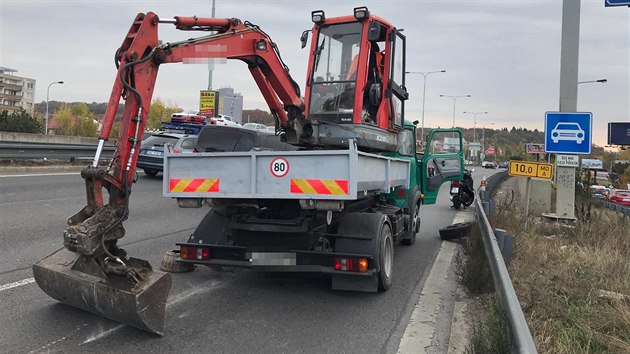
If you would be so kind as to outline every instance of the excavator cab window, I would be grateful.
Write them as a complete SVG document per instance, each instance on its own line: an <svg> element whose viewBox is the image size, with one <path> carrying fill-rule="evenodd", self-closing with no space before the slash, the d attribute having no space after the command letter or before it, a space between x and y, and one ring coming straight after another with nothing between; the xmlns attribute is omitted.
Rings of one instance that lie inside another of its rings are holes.
<svg viewBox="0 0 630 354"><path fill-rule="evenodd" d="M358 57L361 47L362 24L358 22L346 23L320 26L314 54L314 59L310 100L309 114L318 119L339 123L351 123L353 119L356 85L356 74L359 64Z"/></svg>

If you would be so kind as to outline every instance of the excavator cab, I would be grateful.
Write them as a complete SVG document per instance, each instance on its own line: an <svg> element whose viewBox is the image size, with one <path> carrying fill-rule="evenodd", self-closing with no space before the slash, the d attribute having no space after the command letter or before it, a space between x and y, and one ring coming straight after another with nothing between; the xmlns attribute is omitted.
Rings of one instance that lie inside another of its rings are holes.
<svg viewBox="0 0 630 354"><path fill-rule="evenodd" d="M359 147L383 151L395 151L397 135L402 129L404 118L404 101L409 97L404 85L405 75L405 38L400 31L386 21L369 13L366 7L354 8L354 15L326 19L323 11L314 11L311 16L314 23L306 91L307 120L329 132L334 129L329 123L340 125L352 124L352 127L346 127L364 138L364 144L358 139ZM326 135L342 138L353 138L348 134L334 133ZM329 139L325 145L342 145ZM323 138L320 130L319 139Z"/></svg>

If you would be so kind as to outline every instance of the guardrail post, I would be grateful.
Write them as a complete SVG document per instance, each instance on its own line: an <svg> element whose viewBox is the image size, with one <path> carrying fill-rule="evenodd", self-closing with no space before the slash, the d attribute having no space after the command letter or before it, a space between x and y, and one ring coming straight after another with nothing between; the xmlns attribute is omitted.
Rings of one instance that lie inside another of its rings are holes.
<svg viewBox="0 0 630 354"><path fill-rule="evenodd" d="M502 229L495 229L494 232L496 240L506 265L510 264L513 253L514 236L507 234L506 230Z"/></svg>

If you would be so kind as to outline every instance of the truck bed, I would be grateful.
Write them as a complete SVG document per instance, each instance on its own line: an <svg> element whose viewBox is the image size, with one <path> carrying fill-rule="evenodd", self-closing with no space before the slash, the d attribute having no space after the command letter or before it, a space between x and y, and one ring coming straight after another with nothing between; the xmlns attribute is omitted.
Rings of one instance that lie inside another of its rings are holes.
<svg viewBox="0 0 630 354"><path fill-rule="evenodd" d="M409 187L410 161L403 159L387 157L358 151L353 143L347 150L260 151L180 154L166 153L164 159L163 195L167 197L180 198L305 199L332 200L356 200L375 191L386 192L398 186Z"/></svg>

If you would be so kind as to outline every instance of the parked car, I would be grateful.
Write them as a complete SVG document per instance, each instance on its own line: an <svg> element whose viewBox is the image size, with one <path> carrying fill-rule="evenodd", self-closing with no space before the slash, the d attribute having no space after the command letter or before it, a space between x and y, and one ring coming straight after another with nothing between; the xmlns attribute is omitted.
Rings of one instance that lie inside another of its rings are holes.
<svg viewBox="0 0 630 354"><path fill-rule="evenodd" d="M145 139L141 144L137 165L137 169L143 169L145 174L149 176L154 176L163 171L163 158L165 146L167 144L171 145L173 153L188 153L192 152L196 144L197 136L184 134L172 133L163 133L157 133Z"/></svg>
<svg viewBox="0 0 630 354"><path fill-rule="evenodd" d="M266 125L258 123L247 123L243 125L244 128L251 129L256 129L267 130L268 128Z"/></svg>
<svg viewBox="0 0 630 354"><path fill-rule="evenodd" d="M596 199L600 199L604 200L608 198L607 197L610 191L610 189L604 186L598 185L591 185L589 188L592 198Z"/></svg>
<svg viewBox="0 0 630 354"><path fill-rule="evenodd" d="M498 168L502 168L507 169L509 164L507 163L509 162L500 162L498 166Z"/></svg>
<svg viewBox="0 0 630 354"><path fill-rule="evenodd" d="M209 124L214 125L222 125L227 126L242 127L242 125L237 122L235 118L230 116L219 114L219 116L215 117L211 117L209 121Z"/></svg>
<svg viewBox="0 0 630 354"><path fill-rule="evenodd" d="M612 189L608 195L608 200L613 203L626 206L630 206L630 190L614 189Z"/></svg>
<svg viewBox="0 0 630 354"><path fill-rule="evenodd" d="M297 147L281 141L280 136L276 135L272 132L267 130L254 130L241 127L235 127L215 125L206 125L201 130L193 152L220 152L249 151L253 149L261 149L287 151L297 150Z"/></svg>

